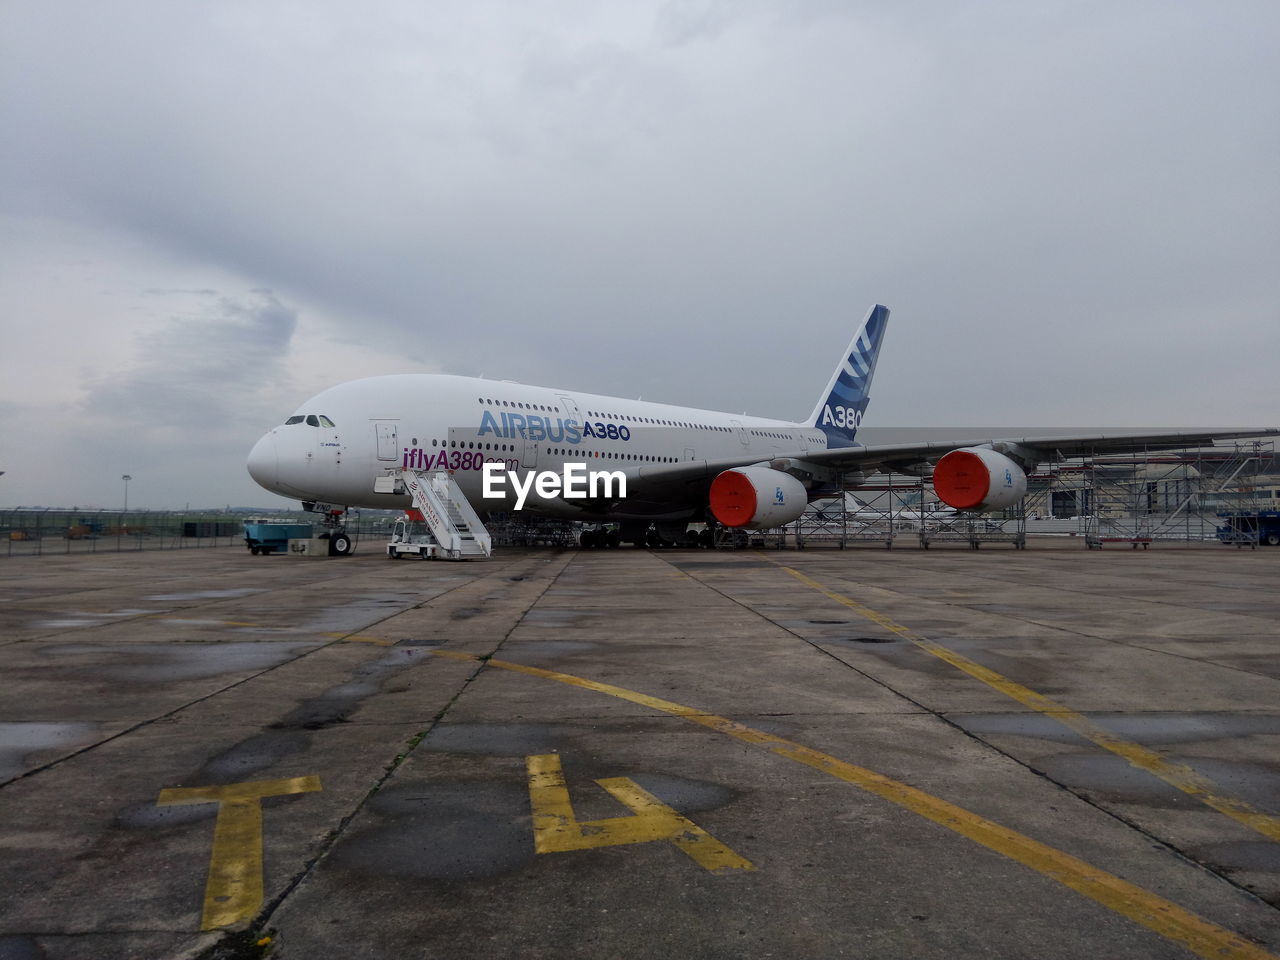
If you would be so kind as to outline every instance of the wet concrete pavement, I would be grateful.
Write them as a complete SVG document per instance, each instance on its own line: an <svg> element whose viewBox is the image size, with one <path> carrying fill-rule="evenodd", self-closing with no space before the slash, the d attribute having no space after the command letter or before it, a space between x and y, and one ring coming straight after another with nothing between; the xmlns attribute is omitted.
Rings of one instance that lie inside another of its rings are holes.
<svg viewBox="0 0 1280 960"><path fill-rule="evenodd" d="M1059 543L1033 543L1029 551L503 552L482 563L391 562L372 554L315 563L230 550L21 559L5 563L0 606L0 957L184 957L221 946L231 955L293 957L692 957L1265 956L1280 950L1280 551L1211 548L1091 552Z"/></svg>

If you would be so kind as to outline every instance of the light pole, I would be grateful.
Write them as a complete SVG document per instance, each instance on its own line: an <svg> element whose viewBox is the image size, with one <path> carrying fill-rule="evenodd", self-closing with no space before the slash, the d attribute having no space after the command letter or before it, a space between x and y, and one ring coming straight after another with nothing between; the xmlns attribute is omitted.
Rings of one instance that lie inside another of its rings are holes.
<svg viewBox="0 0 1280 960"><path fill-rule="evenodd" d="M127 514L128 504L128 484L132 477L127 474L122 476L122 480L124 483L124 501L123 512Z"/></svg>

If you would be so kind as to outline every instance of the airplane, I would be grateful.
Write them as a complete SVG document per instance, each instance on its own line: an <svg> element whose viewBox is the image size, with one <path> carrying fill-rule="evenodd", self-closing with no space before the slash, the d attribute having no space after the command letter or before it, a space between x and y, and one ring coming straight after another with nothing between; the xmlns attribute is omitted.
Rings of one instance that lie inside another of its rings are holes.
<svg viewBox="0 0 1280 960"><path fill-rule="evenodd" d="M521 506L534 513L596 525L586 543L614 546L619 542L654 545L685 539L693 522L752 530L781 526L798 518L811 501L838 495L842 482L854 485L880 471L931 475L937 498L956 510L983 512L1015 505L1026 494L1027 476L1039 463L1079 456L1211 446L1217 440L1276 435L1276 429L1090 435L1074 437L975 438L965 441L864 445L857 441L890 314L880 303L869 310L807 419L793 422L490 379L435 374L383 375L338 384L312 397L255 443L246 462L251 477L265 489L300 501L337 523L347 507L406 509L413 501L404 492L375 492L375 481L409 470L446 470L480 516L516 508L514 484L503 485L500 496L484 497L484 476L498 465L515 479L580 463L625 477L625 498L617 490L579 499L531 490ZM379 482L379 491L404 489Z"/></svg>

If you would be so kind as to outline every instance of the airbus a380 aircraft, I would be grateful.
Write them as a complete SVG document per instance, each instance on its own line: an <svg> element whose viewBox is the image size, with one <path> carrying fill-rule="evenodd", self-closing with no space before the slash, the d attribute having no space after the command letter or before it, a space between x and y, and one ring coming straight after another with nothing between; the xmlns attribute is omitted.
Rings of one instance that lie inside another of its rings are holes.
<svg viewBox="0 0 1280 960"><path fill-rule="evenodd" d="M407 469L448 470L478 513L521 508L557 517L595 523L618 523L622 541L643 543L652 525L662 539L678 540L689 523L714 520L731 527L758 529L778 526L798 518L810 500L832 495L842 473L852 484L876 471L929 472L939 499L958 510L985 511L1013 505L1026 494L1026 476L1038 463L1079 455L1206 446L1216 440L1278 433L1275 429L1041 438L977 438L964 442L863 445L856 442L889 315L887 307L874 305L838 364L810 417L800 422L768 419L500 381L448 375L392 375L362 379L335 386L310 399L258 441L249 455L248 469L254 480L269 491L330 507L408 508L409 495L374 492L375 480ZM533 471L561 471L570 463L623 474L626 496L598 487L595 496L542 495L527 484ZM513 482L501 485L499 496L484 497L485 464L501 464ZM514 488L525 480L525 498Z"/></svg>

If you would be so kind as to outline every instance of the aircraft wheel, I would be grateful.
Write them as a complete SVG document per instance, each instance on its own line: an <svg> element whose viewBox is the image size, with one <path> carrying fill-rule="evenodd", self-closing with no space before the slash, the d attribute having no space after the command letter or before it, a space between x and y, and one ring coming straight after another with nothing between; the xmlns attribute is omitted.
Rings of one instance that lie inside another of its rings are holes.
<svg viewBox="0 0 1280 960"><path fill-rule="evenodd" d="M335 533L330 538L330 551L331 555L346 556L352 552L352 544L349 536L344 533Z"/></svg>
<svg viewBox="0 0 1280 960"><path fill-rule="evenodd" d="M619 547L621 542L620 536L617 531L610 531L605 536L605 545L609 548L613 549Z"/></svg>

